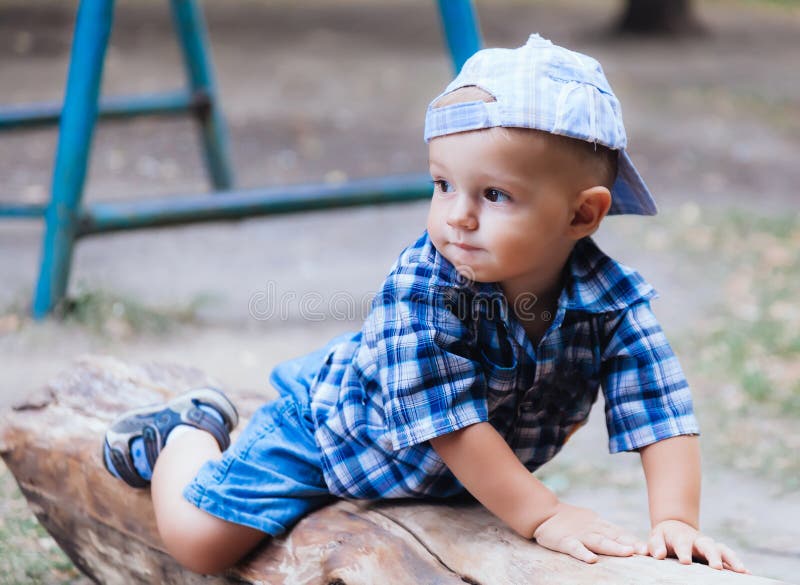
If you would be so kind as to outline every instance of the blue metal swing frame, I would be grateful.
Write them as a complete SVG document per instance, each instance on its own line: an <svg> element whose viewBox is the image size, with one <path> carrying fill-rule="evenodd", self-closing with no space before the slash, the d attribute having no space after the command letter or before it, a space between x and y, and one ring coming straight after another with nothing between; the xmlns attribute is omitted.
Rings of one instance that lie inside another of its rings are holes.
<svg viewBox="0 0 800 585"><path fill-rule="evenodd" d="M44 217L45 223L39 276L33 299L32 315L39 320L53 311L63 299L67 290L74 244L79 238L94 234L142 228L330 208L408 201L430 197L430 183L428 175L392 176L354 180L339 184L308 184L235 191L226 126L217 95L204 18L195 0L171 0L173 23L182 49L189 89L144 96L98 99L104 62L113 20L114 0L81 0L77 13L63 108L57 104L38 104L0 109L0 131L59 123L59 132L49 204L45 206L17 204L0 205L0 218ZM96 118L124 118L142 115L175 115L189 112L198 120L201 130L205 163L214 192L207 194L81 205ZM465 60L481 46L481 38L472 0L437 0L443 31L455 70L459 71Z"/></svg>

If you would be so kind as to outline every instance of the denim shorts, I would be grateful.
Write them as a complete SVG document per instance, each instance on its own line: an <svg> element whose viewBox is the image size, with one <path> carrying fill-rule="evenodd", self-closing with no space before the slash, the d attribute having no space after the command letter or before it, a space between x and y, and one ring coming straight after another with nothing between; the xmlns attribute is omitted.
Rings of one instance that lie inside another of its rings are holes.
<svg viewBox="0 0 800 585"><path fill-rule="evenodd" d="M269 379L281 395L280 399L267 403L255 412L247 426L231 447L225 451L221 460L207 462L183 492L184 498L207 513L227 521L252 527L274 536L284 533L305 515L333 501L323 477L320 452L314 438L308 391L311 383L332 346L345 335L331 341L327 346L308 355L279 364Z"/></svg>

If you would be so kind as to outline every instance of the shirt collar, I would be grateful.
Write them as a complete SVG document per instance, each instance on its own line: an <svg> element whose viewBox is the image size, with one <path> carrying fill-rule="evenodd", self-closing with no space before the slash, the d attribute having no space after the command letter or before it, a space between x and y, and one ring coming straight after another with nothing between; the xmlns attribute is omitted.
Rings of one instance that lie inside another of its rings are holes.
<svg viewBox="0 0 800 585"><path fill-rule="evenodd" d="M565 311L579 311L598 314L623 310L639 302L650 300L658 296L654 288L635 270L613 259L600 250L592 238L586 237L576 243L565 268L566 278L558 303L559 314ZM501 287L496 283L485 283L469 281L460 276L454 266L445 258L435 250L426 231L417 243L428 249L428 258L433 262L434 272L443 276L457 287L470 290L474 296L480 294L484 298L503 299ZM502 303L496 306L500 317L507 325L509 319L507 303Z"/></svg>
<svg viewBox="0 0 800 585"><path fill-rule="evenodd" d="M563 306L567 310L595 313L603 313L623 310L638 302L647 301L657 297L657 292L637 271L618 262L602 252L593 240L588 237L577 242L568 261L567 278L559 300L559 307Z"/></svg>

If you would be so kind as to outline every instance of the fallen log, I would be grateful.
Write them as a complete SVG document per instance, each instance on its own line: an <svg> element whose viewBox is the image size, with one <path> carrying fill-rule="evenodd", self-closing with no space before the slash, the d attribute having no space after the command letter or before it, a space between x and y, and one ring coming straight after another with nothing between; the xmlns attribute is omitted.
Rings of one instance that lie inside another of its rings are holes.
<svg viewBox="0 0 800 585"><path fill-rule="evenodd" d="M199 370L171 365L130 365L109 357L88 356L51 382L42 393L0 414L0 452L38 519L82 572L101 584L206 584L369 585L388 582L394 585L507 584L632 584L777 585L779 581L718 571L698 563L686 567L673 560L657 561L648 557L619 558L605 557L590 566L522 539L474 502L362 502L340 501L306 517L286 536L266 542L224 576L205 577L186 571L168 556L158 535L148 491L130 489L106 473L101 462L100 445L108 422L126 409L159 401L189 388L214 382ZM265 397L246 393L230 393L245 420L263 401Z"/></svg>

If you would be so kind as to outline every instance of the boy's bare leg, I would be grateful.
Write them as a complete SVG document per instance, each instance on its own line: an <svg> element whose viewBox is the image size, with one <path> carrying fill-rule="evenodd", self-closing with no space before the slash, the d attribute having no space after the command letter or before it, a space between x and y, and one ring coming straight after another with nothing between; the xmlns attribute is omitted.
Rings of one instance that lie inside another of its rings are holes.
<svg viewBox="0 0 800 585"><path fill-rule="evenodd" d="M151 492L159 532L168 552L182 565L188 569L201 574L215 574L233 565L262 540L266 534L253 528L225 521L201 510L183 498L182 491L192 481L203 464L210 459L218 459L222 456L217 441L208 433L195 429L191 429L169 442L160 453L153 470L151 485Z"/></svg>

